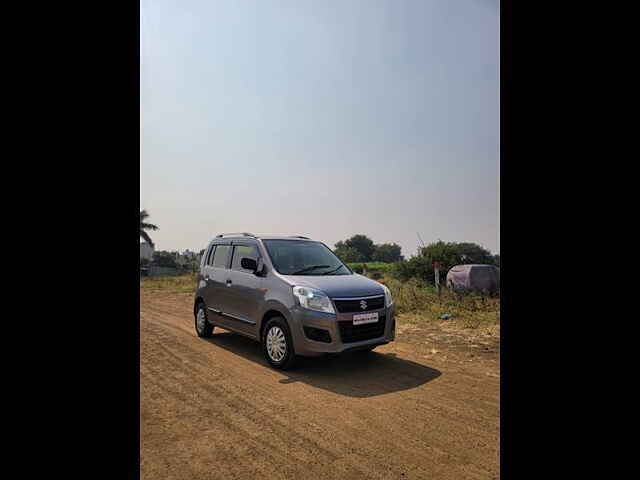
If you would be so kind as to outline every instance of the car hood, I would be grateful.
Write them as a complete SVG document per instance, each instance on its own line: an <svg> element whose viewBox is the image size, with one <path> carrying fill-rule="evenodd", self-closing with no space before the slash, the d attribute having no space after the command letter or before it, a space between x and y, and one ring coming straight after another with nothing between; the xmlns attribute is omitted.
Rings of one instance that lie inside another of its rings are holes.
<svg viewBox="0 0 640 480"><path fill-rule="evenodd" d="M364 276L357 274L351 275L328 275L324 276L306 275L281 275L285 280L293 286L304 286L317 289L322 291L330 297L334 298L345 297L353 297L370 296L384 294L383 286L379 283Z"/></svg>

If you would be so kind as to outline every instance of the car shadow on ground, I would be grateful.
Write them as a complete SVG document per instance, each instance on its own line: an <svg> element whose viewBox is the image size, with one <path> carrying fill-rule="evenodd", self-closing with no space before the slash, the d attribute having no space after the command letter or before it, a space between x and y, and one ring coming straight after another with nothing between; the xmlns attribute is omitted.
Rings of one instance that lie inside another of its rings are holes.
<svg viewBox="0 0 640 480"><path fill-rule="evenodd" d="M440 371L412 361L401 358L393 353L382 353L374 351L369 353L346 353L341 355L310 358L300 357L292 370L281 372L288 377L279 381L283 384L301 382L345 396L364 398L415 388L437 378L441 375ZM206 340L214 345L268 368L270 367L264 358L260 344L239 334L217 330L212 337Z"/></svg>

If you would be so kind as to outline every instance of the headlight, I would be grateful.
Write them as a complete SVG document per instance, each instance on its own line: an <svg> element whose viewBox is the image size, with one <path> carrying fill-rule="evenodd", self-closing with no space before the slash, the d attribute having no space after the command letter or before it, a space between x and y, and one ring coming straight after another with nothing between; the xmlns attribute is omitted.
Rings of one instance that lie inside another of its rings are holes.
<svg viewBox="0 0 640 480"><path fill-rule="evenodd" d="M319 290L301 286L295 286L293 289L293 294L299 301L301 306L306 309L328 313L335 313L332 302L326 294Z"/></svg>
<svg viewBox="0 0 640 480"><path fill-rule="evenodd" d="M393 301L390 289L384 285L382 285L384 289L385 293L385 305L387 308L393 304Z"/></svg>

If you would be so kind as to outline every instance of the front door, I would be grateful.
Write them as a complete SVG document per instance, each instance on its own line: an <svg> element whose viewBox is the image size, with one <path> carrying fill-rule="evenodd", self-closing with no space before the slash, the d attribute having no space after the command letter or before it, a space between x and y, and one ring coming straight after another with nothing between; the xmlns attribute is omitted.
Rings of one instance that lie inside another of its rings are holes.
<svg viewBox="0 0 640 480"><path fill-rule="evenodd" d="M234 323L234 328L253 337L257 337L257 318L260 304L264 299L264 291L262 290L264 279L253 272L241 268L241 258L251 258L257 261L259 257L257 247L253 244L246 242L234 242L231 265L231 269L227 271L228 299L226 314Z"/></svg>

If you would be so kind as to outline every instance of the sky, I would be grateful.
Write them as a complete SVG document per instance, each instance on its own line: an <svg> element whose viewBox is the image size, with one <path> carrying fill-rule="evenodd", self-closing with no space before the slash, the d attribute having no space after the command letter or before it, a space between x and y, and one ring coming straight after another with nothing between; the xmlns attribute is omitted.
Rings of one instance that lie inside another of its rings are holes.
<svg viewBox="0 0 640 480"><path fill-rule="evenodd" d="M366 234L376 243L398 242L406 258L416 253L419 234L424 241L476 242L496 254L500 251L499 206L499 12L497 0L232 0L179 1L141 0L140 150L140 208L149 211L149 220L161 229L150 233L158 250L200 250L219 232L244 232L309 236L330 246L355 234Z"/></svg>

